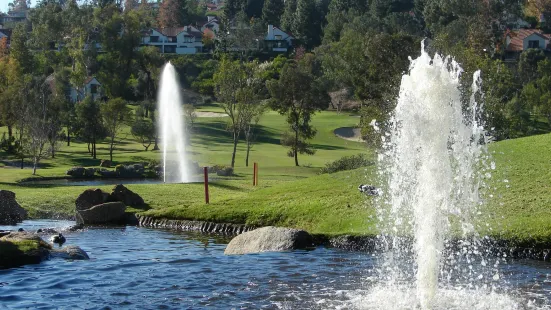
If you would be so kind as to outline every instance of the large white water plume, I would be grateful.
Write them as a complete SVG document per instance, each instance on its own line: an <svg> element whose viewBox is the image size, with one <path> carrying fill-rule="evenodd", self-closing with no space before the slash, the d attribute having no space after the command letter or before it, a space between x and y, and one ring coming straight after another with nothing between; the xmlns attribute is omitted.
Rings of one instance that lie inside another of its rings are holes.
<svg viewBox="0 0 551 310"><path fill-rule="evenodd" d="M490 262L488 252L476 234L474 222L481 200L479 191L481 186L486 155L486 137L481 118L482 106L477 100L480 96L480 71L474 74L470 100L463 97L460 79L463 70L458 63L449 57L443 57L437 54L431 58L423 47L421 56L411 62L409 73L402 77L399 98L387 133L383 136L385 151L380 155L381 175L387 184L382 196L378 200L380 218L388 250L383 255L377 283L363 300L395 309L461 309L468 304L477 309L492 309L504 303L513 304L513 299L494 291L499 278L498 269L499 260ZM397 297L405 300L389 302ZM379 306L366 308L382 309ZM390 299L383 302L381 298Z"/></svg>
<svg viewBox="0 0 551 310"><path fill-rule="evenodd" d="M164 182L175 183L183 183L191 181L187 155L186 150L186 137L184 119L182 111L182 98L177 78L177 74L173 65L169 62L164 66L161 77L158 98L158 104L161 144L162 144L163 170Z"/></svg>

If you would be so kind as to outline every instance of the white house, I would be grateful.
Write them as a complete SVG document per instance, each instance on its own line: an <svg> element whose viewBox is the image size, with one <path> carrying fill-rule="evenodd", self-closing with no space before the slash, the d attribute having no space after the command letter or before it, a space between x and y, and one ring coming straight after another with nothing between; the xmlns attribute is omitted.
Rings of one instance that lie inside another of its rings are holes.
<svg viewBox="0 0 551 310"><path fill-rule="evenodd" d="M273 52L287 52L289 48L291 48L293 44L294 37L278 28L272 25L268 25L268 29L267 34L264 40L265 47L268 51Z"/></svg>
<svg viewBox="0 0 551 310"><path fill-rule="evenodd" d="M158 47L161 53L190 54L201 53L203 48L202 37L202 32L193 26L186 26L184 27L176 27L157 29L151 28L142 38L142 46L153 46Z"/></svg>
<svg viewBox="0 0 551 310"><path fill-rule="evenodd" d="M85 81L83 89L78 89L71 85L67 93L65 94L71 102L75 103L82 100L86 97L90 95L93 100L97 100L101 98L101 85L95 77L88 77ZM49 86L52 93L56 93L55 77L53 73L47 77L45 81Z"/></svg>
<svg viewBox="0 0 551 310"><path fill-rule="evenodd" d="M205 32L206 29L208 29L216 34L217 33L219 32L220 27L220 23L216 17L212 16L207 16L207 22L203 25L201 27L201 32Z"/></svg>
<svg viewBox="0 0 551 310"><path fill-rule="evenodd" d="M540 49L546 52L551 51L550 42L551 34L544 34L541 30L537 29L521 29L517 31L508 31L505 36L505 61L516 61L519 57L522 52L528 49Z"/></svg>
<svg viewBox="0 0 551 310"><path fill-rule="evenodd" d="M71 87L70 92L70 98L72 102L82 101L86 96L91 96L93 100L97 100L101 98L101 83L99 83L95 77L88 77L85 81L83 89L78 89L74 87Z"/></svg>

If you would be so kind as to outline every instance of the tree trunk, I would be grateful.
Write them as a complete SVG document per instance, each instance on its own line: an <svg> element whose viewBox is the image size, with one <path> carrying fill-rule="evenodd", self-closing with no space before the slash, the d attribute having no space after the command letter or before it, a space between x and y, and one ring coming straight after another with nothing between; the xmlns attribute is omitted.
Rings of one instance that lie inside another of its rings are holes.
<svg viewBox="0 0 551 310"><path fill-rule="evenodd" d="M8 125L8 153L12 153L13 151L12 139L13 133L13 127L10 125Z"/></svg>
<svg viewBox="0 0 551 310"><path fill-rule="evenodd" d="M38 165L36 158L33 160L33 170L32 175L36 175L37 163Z"/></svg>
<svg viewBox="0 0 551 310"><path fill-rule="evenodd" d="M111 137L110 146L110 161L113 162L113 156L114 140L114 136Z"/></svg>
<svg viewBox="0 0 551 310"><path fill-rule="evenodd" d="M88 152L93 155L92 150L90 146L91 146L91 142L87 142L87 144Z"/></svg>
<svg viewBox="0 0 551 310"><path fill-rule="evenodd" d="M299 165L298 160L298 127L297 125L297 130L295 130L295 134L294 149L294 154L295 164L298 168Z"/></svg>
<svg viewBox="0 0 551 310"><path fill-rule="evenodd" d="M93 159L97 159L96 156L96 138L95 136L93 137L92 146Z"/></svg>
<svg viewBox="0 0 551 310"><path fill-rule="evenodd" d="M153 151L159 150L158 143L158 139L159 138L155 137L154 142L154 146Z"/></svg>
<svg viewBox="0 0 551 310"><path fill-rule="evenodd" d="M50 144L51 153L51 157L52 159L55 158L55 140L54 142Z"/></svg>
<svg viewBox="0 0 551 310"><path fill-rule="evenodd" d="M70 133L69 126L67 126L67 146L70 146Z"/></svg>
<svg viewBox="0 0 551 310"><path fill-rule="evenodd" d="M246 159L246 167L250 166L249 165L249 158L250 146L250 142L248 138L247 139L247 144Z"/></svg>
<svg viewBox="0 0 551 310"><path fill-rule="evenodd" d="M21 158L21 160L20 169L24 169L24 158Z"/></svg>
<svg viewBox="0 0 551 310"><path fill-rule="evenodd" d="M234 168L235 164L236 149L237 147L238 142L238 138L239 136L234 131L233 138L233 150L232 154L231 167Z"/></svg>

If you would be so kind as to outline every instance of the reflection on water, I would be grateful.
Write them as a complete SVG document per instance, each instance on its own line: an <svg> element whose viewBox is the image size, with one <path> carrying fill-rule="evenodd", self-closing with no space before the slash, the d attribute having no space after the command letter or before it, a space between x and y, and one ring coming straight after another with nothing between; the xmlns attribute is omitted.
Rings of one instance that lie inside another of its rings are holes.
<svg viewBox="0 0 551 310"><path fill-rule="evenodd" d="M89 261L74 261L54 260L35 265L0 271L0 308L81 308L92 309L105 307L135 309L341 309L362 308L372 284L369 280L375 278L372 272L376 259L369 254L342 251L320 247L315 250L240 256L224 256L223 251L228 240L218 236L129 227L103 229L89 229L82 232L64 232L67 238L67 245L79 245L92 257ZM513 298L534 299L541 304L547 302L551 294L550 264L528 260L512 261L500 267L506 284L503 289L508 291ZM0 226L0 230L22 227L28 231L46 227L65 228L74 223L69 221L27 221L18 227Z"/></svg>

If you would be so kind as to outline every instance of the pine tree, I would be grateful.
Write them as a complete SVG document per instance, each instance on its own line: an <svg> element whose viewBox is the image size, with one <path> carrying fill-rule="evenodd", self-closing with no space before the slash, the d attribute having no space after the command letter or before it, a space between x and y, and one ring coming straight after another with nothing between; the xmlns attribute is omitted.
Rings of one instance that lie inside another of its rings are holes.
<svg viewBox="0 0 551 310"><path fill-rule="evenodd" d="M308 47L311 47L314 36L319 35L319 33L317 33L315 28L317 24L314 19L314 15L317 10L315 5L314 0L298 0L291 30L296 39L297 39L303 44Z"/></svg>
<svg viewBox="0 0 551 310"><path fill-rule="evenodd" d="M189 17L189 13L187 9L186 0L163 0L159 10L158 23L161 28L174 27L181 27L187 24ZM195 1L191 0L189 1Z"/></svg>
<svg viewBox="0 0 551 310"><path fill-rule="evenodd" d="M226 19L230 21L233 20L237 13L245 9L246 3L245 1L241 0L226 0L224 8L224 15Z"/></svg>
<svg viewBox="0 0 551 310"><path fill-rule="evenodd" d="M280 26L280 20L284 12L284 0L266 0L263 7L262 12L262 19L265 25L269 25Z"/></svg>
<svg viewBox="0 0 551 310"><path fill-rule="evenodd" d="M283 30L288 32L293 31L295 18L295 14L297 7L297 0L286 0L285 3L283 15L281 17L280 24Z"/></svg>

